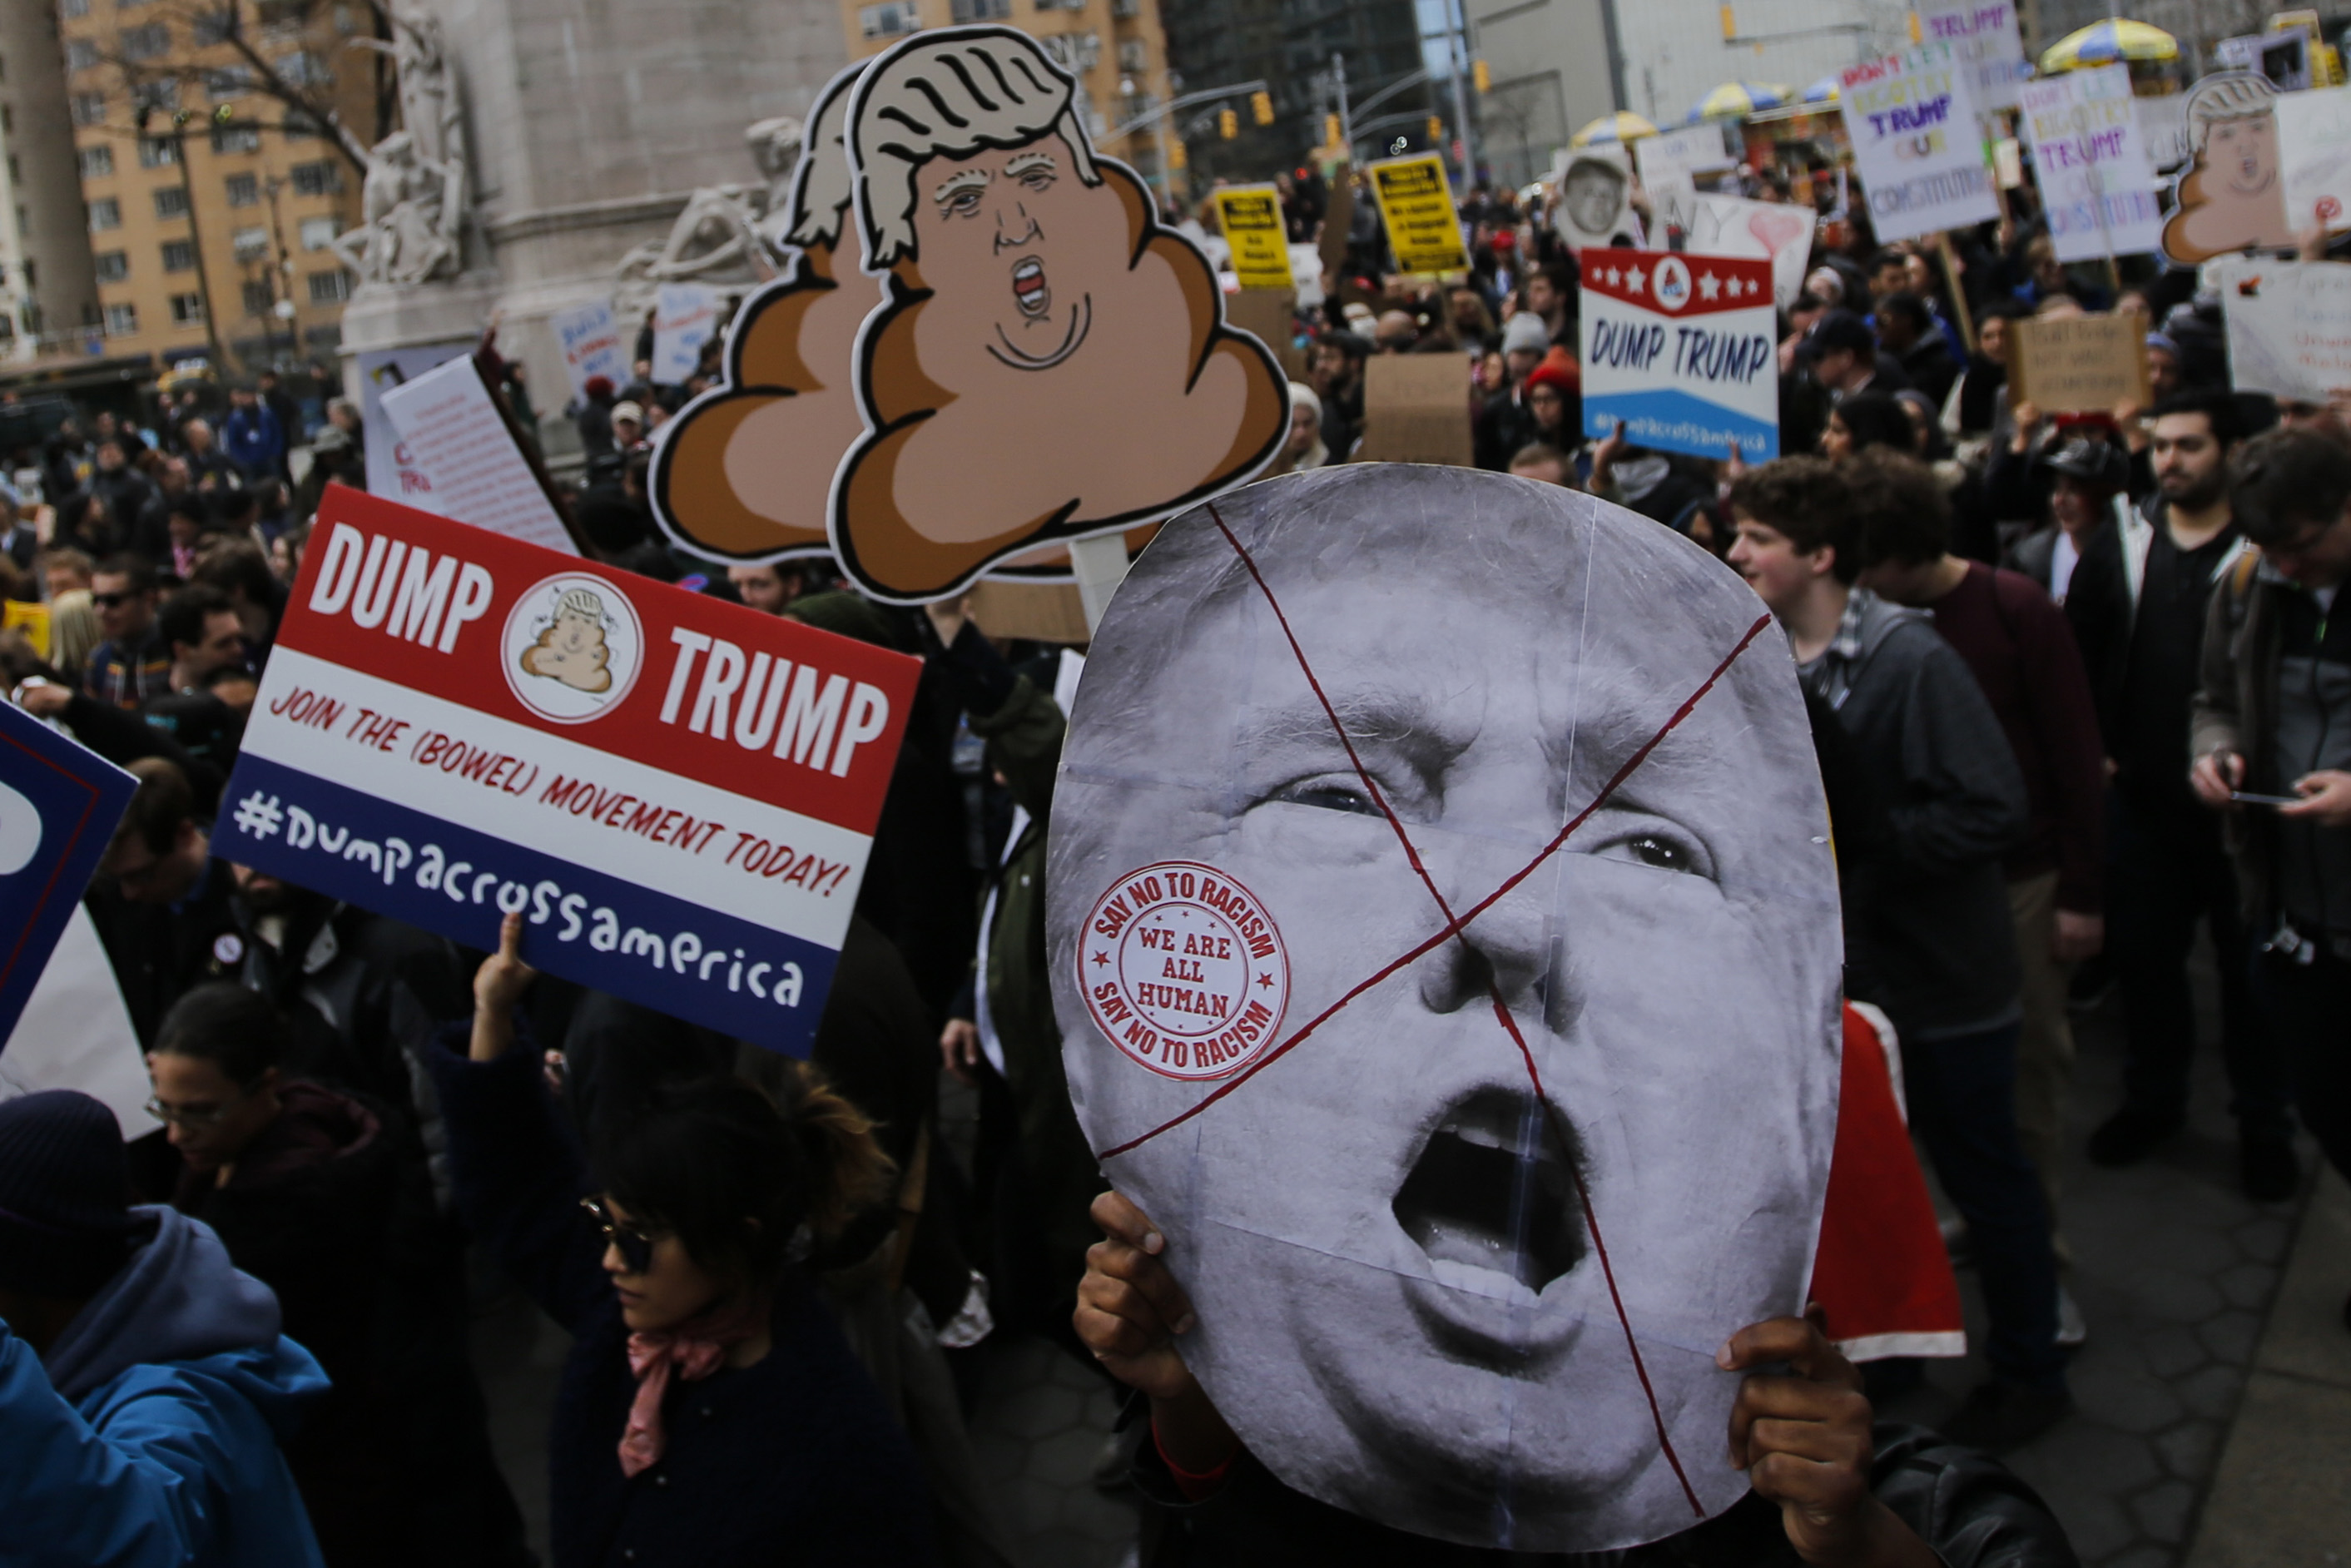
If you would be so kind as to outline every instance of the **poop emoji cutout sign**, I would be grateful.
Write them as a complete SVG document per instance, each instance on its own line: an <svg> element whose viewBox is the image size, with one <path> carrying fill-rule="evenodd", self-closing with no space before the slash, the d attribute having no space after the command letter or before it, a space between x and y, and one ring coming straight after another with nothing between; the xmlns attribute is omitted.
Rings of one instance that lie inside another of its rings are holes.
<svg viewBox="0 0 2351 1568"><path fill-rule="evenodd" d="M2174 263L2190 267L2221 255L2253 248L2293 246L2295 243L2285 208L2275 114L2276 88L2263 77L2251 72L2225 72L2203 78L2192 89L2186 108L2192 156L2177 186L2176 206L2162 230L2162 253Z"/></svg>
<svg viewBox="0 0 2351 1568"><path fill-rule="evenodd" d="M1263 344L1224 325L1220 293L1206 257L1155 218L1148 192L1131 170L1093 152L1074 102L1075 85L1029 37L1005 27L979 26L921 33L878 57L859 78L850 105L848 143L869 268L888 273L889 300L862 328L856 372L866 432L841 465L831 497L831 539L845 570L877 598L912 603L956 592L996 560L1054 541L1118 531L1248 478L1271 456L1287 424L1287 380Z"/></svg>
<svg viewBox="0 0 2351 1568"><path fill-rule="evenodd" d="M839 73L819 97L791 188L789 238L799 252L783 277L744 301L728 340L724 383L693 401L662 431L648 485L655 509L680 543L697 553L719 559L765 561L827 552L826 511L834 469L864 428L852 387L855 335L879 298L871 284L838 256L849 218L852 177L844 141L850 95L862 64Z"/></svg>

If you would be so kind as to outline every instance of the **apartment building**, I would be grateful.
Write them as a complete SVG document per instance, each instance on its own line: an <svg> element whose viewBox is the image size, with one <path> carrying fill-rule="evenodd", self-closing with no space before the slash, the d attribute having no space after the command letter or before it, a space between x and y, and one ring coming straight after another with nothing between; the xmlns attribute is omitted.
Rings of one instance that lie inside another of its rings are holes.
<svg viewBox="0 0 2351 1568"><path fill-rule="evenodd" d="M847 51L852 59L870 57L911 34L931 27L970 23L1000 23L1029 33L1081 82L1089 104L1089 129L1099 150L1132 165L1155 188L1161 183L1163 169L1159 132L1165 121L1127 136L1113 135L1117 128L1166 102L1169 67L1157 0L841 0Z"/></svg>
<svg viewBox="0 0 2351 1568"><path fill-rule="evenodd" d="M39 3L0 3L0 360L28 360L47 345L78 340L99 318L65 92L57 14Z"/></svg>
<svg viewBox="0 0 2351 1568"><path fill-rule="evenodd" d="M299 97L340 115L363 142L374 140L378 56L351 45L379 27L367 0L58 0L66 90L102 329L110 353L143 352L163 366L202 354L231 372L331 355L340 341L340 316L353 282L330 244L358 218L362 172L314 114L266 89L240 39Z"/></svg>

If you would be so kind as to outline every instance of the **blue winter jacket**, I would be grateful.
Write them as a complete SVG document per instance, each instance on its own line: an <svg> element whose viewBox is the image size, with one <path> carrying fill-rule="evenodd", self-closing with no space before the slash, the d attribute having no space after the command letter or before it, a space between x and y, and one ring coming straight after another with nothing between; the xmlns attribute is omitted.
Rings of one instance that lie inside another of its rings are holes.
<svg viewBox="0 0 2351 1568"><path fill-rule="evenodd" d="M249 479L261 479L276 474L287 453L287 437L276 415L266 404L256 402L252 407L233 409L223 423L220 435L222 448Z"/></svg>
<svg viewBox="0 0 2351 1568"><path fill-rule="evenodd" d="M43 1360L0 1322L0 1563L12 1568L319 1568L323 1563L303 1504L277 1446L329 1385L310 1353L279 1333L279 1306L267 1286L235 1270L223 1245L205 1225L164 1207L132 1211L152 1232L102 1291L77 1315Z"/></svg>

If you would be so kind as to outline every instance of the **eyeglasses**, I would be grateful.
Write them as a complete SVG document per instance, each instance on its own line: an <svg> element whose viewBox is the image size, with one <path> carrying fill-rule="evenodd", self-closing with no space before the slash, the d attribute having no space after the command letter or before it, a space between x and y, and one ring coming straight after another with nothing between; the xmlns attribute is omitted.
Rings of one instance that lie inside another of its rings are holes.
<svg viewBox="0 0 2351 1568"><path fill-rule="evenodd" d="M200 1130L216 1125L225 1118L233 1108L233 1104L196 1110L184 1110L169 1106L156 1098L152 1097L144 1103L144 1108L149 1114L160 1122L193 1130Z"/></svg>
<svg viewBox="0 0 2351 1568"><path fill-rule="evenodd" d="M643 1230L627 1226L615 1219L602 1198L596 1197L580 1198L580 1207L587 1211L611 1246L621 1252L627 1274L643 1275L651 1270L655 1238Z"/></svg>

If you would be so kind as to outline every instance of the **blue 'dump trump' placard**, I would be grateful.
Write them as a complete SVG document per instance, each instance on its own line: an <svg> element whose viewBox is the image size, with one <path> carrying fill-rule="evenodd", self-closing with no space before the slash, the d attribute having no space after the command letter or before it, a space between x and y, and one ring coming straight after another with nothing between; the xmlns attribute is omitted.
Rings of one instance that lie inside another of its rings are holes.
<svg viewBox="0 0 2351 1568"><path fill-rule="evenodd" d="M133 777L8 703L0 701L0 1051L4 1049L136 787Z"/></svg>

